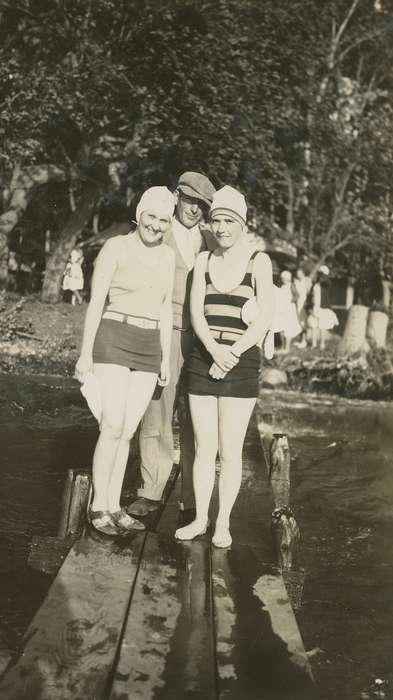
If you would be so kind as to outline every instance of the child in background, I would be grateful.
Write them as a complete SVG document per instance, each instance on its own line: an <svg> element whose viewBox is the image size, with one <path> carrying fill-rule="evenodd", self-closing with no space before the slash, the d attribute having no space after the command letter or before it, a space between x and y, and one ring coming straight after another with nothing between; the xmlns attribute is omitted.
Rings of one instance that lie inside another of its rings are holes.
<svg viewBox="0 0 393 700"><path fill-rule="evenodd" d="M63 279L63 291L71 291L71 304L75 305L77 301L81 305L83 300L80 292L84 285L84 278L82 269L83 257L83 252L79 249L76 248L71 251L70 259L66 266Z"/></svg>

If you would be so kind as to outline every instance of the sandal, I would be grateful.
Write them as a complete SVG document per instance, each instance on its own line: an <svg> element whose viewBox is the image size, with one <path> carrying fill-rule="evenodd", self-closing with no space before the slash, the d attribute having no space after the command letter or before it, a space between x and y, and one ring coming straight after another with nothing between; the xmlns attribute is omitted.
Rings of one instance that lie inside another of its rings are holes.
<svg viewBox="0 0 393 700"><path fill-rule="evenodd" d="M112 520L119 529L124 531L128 531L137 530L141 531L146 529L144 524L138 520L132 517L128 514L124 508L122 508L115 512L109 513Z"/></svg>
<svg viewBox="0 0 393 700"><path fill-rule="evenodd" d="M97 531L104 535L112 537L116 536L121 534L113 519L109 511L95 511L90 509L87 514L87 519L89 524Z"/></svg>

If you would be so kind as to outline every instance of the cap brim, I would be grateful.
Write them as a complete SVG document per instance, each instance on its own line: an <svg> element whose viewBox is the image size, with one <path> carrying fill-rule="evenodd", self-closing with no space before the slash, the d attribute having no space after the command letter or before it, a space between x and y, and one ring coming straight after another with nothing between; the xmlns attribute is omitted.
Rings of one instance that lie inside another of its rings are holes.
<svg viewBox="0 0 393 700"><path fill-rule="evenodd" d="M215 209L211 210L210 215L211 219L214 215L221 214L228 214L236 221L242 225L246 225L246 221L239 213L234 211L228 207L216 207Z"/></svg>
<svg viewBox="0 0 393 700"><path fill-rule="evenodd" d="M180 192L184 193L184 194L197 199L201 201L209 207L210 207L213 199L208 199L208 197L202 194L190 186L181 184L177 188Z"/></svg>

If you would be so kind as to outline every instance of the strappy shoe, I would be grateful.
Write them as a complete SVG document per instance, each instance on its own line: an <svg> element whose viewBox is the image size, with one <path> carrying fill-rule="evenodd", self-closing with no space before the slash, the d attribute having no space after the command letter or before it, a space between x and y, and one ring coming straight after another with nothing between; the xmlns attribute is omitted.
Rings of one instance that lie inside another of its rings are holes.
<svg viewBox="0 0 393 700"><path fill-rule="evenodd" d="M143 497L139 497L132 503L126 507L126 511L129 515L134 516L143 517L147 515L151 512L155 511L159 508L161 504L161 500L154 500Z"/></svg>
<svg viewBox="0 0 393 700"><path fill-rule="evenodd" d="M105 511L95 510L89 509L87 516L87 520L91 527L93 528L101 534L106 536L113 537L117 536L121 534L119 529L116 525L109 511Z"/></svg>
<svg viewBox="0 0 393 700"><path fill-rule="evenodd" d="M175 538L182 541L187 541L192 540L196 538L205 534L208 526L208 522L202 527L195 521L184 527L180 528L175 531Z"/></svg>
<svg viewBox="0 0 393 700"><path fill-rule="evenodd" d="M212 543L215 547L220 548L229 548L232 542L232 538L230 533L229 528L217 528L212 538Z"/></svg>
<svg viewBox="0 0 393 700"><path fill-rule="evenodd" d="M146 529L144 524L138 520L129 515L124 508L119 509L121 510L109 513L112 519L115 524L120 530L127 531L137 530L141 531Z"/></svg>

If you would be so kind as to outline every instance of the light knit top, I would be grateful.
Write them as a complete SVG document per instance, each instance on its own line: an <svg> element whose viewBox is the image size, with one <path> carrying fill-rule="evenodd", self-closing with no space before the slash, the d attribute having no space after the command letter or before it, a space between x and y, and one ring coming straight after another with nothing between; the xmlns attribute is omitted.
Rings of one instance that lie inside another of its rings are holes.
<svg viewBox="0 0 393 700"><path fill-rule="evenodd" d="M162 254L157 264L147 265L136 249L131 250L126 236L119 235L109 240L106 245L111 244L116 252L117 264L109 289L109 302L105 310L142 317L159 321L161 308L168 285L168 265L171 255L169 247L162 243L160 249Z"/></svg>
<svg viewBox="0 0 393 700"><path fill-rule="evenodd" d="M185 331L191 327L190 310L190 295L193 273L193 269L196 257L200 251L205 249L207 245L205 238L200 229L199 224L190 229L186 229L179 221L174 220L172 225L164 235L164 242L175 252L175 273L173 295L172 299L173 303L173 322L174 328ZM181 235L188 238L183 247L183 252L179 247L177 241ZM188 246L188 252L186 261L184 255L185 246Z"/></svg>

